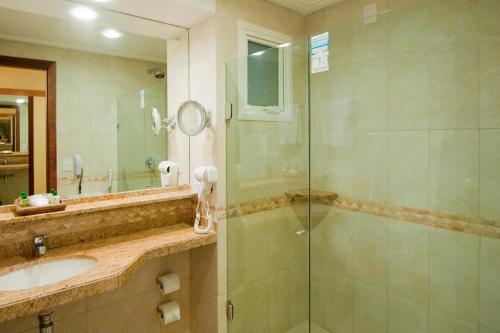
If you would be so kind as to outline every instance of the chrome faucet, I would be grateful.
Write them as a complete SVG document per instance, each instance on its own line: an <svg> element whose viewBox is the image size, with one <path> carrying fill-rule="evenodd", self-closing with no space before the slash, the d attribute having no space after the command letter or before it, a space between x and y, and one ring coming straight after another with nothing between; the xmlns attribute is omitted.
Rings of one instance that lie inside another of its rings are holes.
<svg viewBox="0 0 500 333"><path fill-rule="evenodd" d="M45 255L46 251L46 242L47 236L43 235L41 236L36 236L34 239L34 248L33 253L34 257L41 257Z"/></svg>

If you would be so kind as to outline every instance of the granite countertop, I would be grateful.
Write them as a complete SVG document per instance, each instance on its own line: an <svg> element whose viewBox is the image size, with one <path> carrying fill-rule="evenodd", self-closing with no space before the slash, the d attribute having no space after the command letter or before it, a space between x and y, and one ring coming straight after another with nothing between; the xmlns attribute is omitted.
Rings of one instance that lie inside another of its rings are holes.
<svg viewBox="0 0 500 333"><path fill-rule="evenodd" d="M96 266L81 274L65 280L41 287L14 291L0 291L0 322L13 319L48 309L120 287L144 262L150 259L184 251L216 242L216 232L203 235L194 233L192 226L187 224L178 224L172 226L142 231L137 233L59 248L49 249L45 257L38 259L27 259L23 257L13 257L3 260L0 266L0 275L34 264L52 260L72 258L93 258L97 260Z"/></svg>
<svg viewBox="0 0 500 333"><path fill-rule="evenodd" d="M136 206L153 204L153 203L170 201L196 197L196 194L188 186L177 186L168 190L164 189L144 191L127 192L90 197L79 198L63 200L67 205L66 209L62 211L26 216L17 216L13 206L4 206L0 207L0 225L6 225L28 223L47 219L73 216L121 208Z"/></svg>

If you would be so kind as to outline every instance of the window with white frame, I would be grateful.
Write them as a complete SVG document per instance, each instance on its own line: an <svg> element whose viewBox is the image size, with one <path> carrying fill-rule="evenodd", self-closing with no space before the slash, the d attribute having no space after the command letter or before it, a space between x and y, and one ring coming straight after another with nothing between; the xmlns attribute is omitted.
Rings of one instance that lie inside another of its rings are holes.
<svg viewBox="0 0 500 333"><path fill-rule="evenodd" d="M291 60L290 37L280 33L245 22L239 21L239 27L238 46L240 58L238 73L239 106L238 119L243 120L280 121L291 121L291 72L292 65Z"/></svg>

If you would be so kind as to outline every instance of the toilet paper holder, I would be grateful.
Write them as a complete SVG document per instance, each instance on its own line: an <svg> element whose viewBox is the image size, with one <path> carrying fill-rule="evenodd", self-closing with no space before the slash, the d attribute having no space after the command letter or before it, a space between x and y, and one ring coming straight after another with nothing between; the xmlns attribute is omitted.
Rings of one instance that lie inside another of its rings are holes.
<svg viewBox="0 0 500 333"><path fill-rule="evenodd" d="M158 306L157 311L158 312L160 321L162 325L167 325L174 322L181 320L181 316L180 305L175 301L171 301L166 303L165 303Z"/></svg>

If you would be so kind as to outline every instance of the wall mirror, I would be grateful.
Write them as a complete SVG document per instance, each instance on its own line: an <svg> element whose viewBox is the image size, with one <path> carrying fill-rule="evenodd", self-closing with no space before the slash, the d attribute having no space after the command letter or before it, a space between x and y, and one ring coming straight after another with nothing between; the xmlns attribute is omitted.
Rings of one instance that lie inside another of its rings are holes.
<svg viewBox="0 0 500 333"><path fill-rule="evenodd" d="M67 198L158 187L161 181L157 165L168 158L168 134L165 130L154 137L152 133L151 108L156 108L162 119L175 114L180 104L169 103L169 93L177 100L188 100L187 48L184 42L187 38L187 30L182 28L72 1L53 0L45 7L37 5L38 0L16 1L0 0L0 205L10 204L23 191L34 194L56 189L63 198ZM169 53L185 60L186 68L175 68L169 61ZM169 71L175 71L176 85L169 85ZM176 91L170 93L170 86L176 86Z"/></svg>

